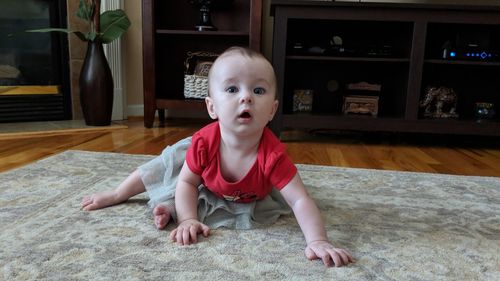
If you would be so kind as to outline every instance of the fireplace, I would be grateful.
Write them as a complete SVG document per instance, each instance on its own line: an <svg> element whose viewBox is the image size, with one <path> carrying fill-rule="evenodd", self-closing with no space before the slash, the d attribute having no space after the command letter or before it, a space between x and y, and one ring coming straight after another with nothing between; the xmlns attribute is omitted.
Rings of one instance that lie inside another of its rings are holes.
<svg viewBox="0 0 500 281"><path fill-rule="evenodd" d="M66 0L0 0L0 122L63 120L72 118L72 109L69 71L68 36L61 33L27 33L23 31L30 29L49 27L67 27L67 15Z"/></svg>

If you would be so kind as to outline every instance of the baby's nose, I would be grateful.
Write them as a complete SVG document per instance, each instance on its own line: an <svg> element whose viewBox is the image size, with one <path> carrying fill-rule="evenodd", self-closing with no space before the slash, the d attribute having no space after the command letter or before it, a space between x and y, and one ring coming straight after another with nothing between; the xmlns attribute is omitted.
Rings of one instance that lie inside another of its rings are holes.
<svg viewBox="0 0 500 281"><path fill-rule="evenodd" d="M251 95L250 91L246 90L244 91L242 91L240 101L242 103L252 103L252 98L253 100L252 93Z"/></svg>

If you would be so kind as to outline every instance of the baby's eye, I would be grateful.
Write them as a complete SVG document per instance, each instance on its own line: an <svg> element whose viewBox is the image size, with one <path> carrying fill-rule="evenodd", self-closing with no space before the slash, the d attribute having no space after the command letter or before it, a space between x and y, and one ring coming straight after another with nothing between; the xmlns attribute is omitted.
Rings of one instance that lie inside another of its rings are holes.
<svg viewBox="0 0 500 281"><path fill-rule="evenodd" d="M231 86L227 88L226 91L226 92L230 93L234 93L238 92L238 91L237 87L233 86Z"/></svg>
<svg viewBox="0 0 500 281"><path fill-rule="evenodd" d="M260 95L265 93L266 92L264 88L255 88L253 91L254 93Z"/></svg>

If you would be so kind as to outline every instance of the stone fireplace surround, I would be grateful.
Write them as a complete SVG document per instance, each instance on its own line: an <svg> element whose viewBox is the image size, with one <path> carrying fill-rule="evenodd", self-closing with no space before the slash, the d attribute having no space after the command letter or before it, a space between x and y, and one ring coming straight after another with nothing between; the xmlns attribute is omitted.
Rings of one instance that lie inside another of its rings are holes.
<svg viewBox="0 0 500 281"><path fill-rule="evenodd" d="M72 34L68 36L69 53L70 83L72 106L72 113L73 119L83 119L83 114L81 108L79 90L79 77L85 56L87 47L87 42L83 42L76 36ZM67 10L68 28L71 30L76 30L87 31L88 29L86 22L76 16L76 12L80 1L72 0L67 0Z"/></svg>

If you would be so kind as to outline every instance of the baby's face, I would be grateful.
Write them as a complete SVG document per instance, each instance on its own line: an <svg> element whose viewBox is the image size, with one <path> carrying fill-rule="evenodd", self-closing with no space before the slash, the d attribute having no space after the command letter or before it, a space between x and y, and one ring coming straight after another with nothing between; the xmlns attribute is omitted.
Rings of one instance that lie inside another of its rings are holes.
<svg viewBox="0 0 500 281"><path fill-rule="evenodd" d="M278 103L275 98L276 92L276 83L272 67L267 60L257 57L249 57L236 53L230 54L220 58L212 68L209 81L210 95L206 100L208 111L211 117L219 120L221 128L240 135L255 134L261 134L263 129L273 117L277 109Z"/></svg>

